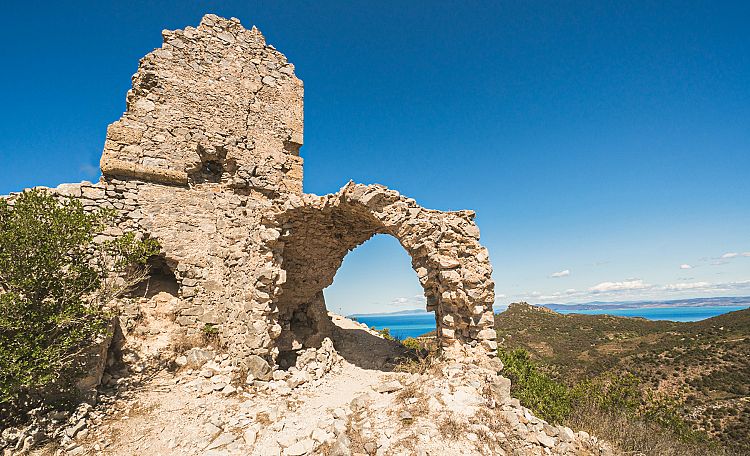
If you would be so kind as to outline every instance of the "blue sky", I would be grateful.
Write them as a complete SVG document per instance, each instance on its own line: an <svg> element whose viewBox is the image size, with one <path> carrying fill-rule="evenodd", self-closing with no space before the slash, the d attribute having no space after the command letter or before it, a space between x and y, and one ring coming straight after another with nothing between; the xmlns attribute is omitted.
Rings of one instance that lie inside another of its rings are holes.
<svg viewBox="0 0 750 456"><path fill-rule="evenodd" d="M205 12L238 17L247 26L255 24L294 63L305 84L305 191L320 194L335 191L349 180L385 184L436 210L474 209L495 269L499 307L521 298L536 303L750 294L750 39L748 2L542 2L525 0L512 2L164 2L5 2L0 52L4 69L0 74L0 194L28 187L98 179L97 165L107 124L117 119L125 108L125 95L139 58L161 44L160 30L196 25ZM330 308L346 312L389 311L418 306L421 291L407 257L395 240L379 236L351 253L327 294Z"/></svg>

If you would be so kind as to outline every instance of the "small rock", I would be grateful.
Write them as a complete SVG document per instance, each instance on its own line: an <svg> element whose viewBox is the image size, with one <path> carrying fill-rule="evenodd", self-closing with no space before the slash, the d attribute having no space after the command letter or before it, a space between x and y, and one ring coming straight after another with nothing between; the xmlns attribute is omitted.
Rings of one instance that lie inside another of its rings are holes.
<svg viewBox="0 0 750 456"><path fill-rule="evenodd" d="M332 439L332 435L322 429L318 428L317 428L312 432L311 437L312 439L319 442L325 442L331 439Z"/></svg>
<svg viewBox="0 0 750 456"><path fill-rule="evenodd" d="M342 433L338 438L331 449L329 453L330 456L351 456L352 454L350 448L351 442L347 436Z"/></svg>
<svg viewBox="0 0 750 456"><path fill-rule="evenodd" d="M401 390L403 387L399 381L393 380L380 385L376 389L377 392L382 393L389 393Z"/></svg>
<svg viewBox="0 0 750 456"><path fill-rule="evenodd" d="M257 432L255 428L250 427L245 430L243 434L243 439L246 445L249 446L253 446L257 438Z"/></svg>
<svg viewBox="0 0 750 456"><path fill-rule="evenodd" d="M367 453L368 454L373 454L376 452L378 448L376 444L372 442L368 442L364 444L364 449Z"/></svg>
<svg viewBox="0 0 750 456"><path fill-rule="evenodd" d="M204 450L210 450L218 448L229 444L235 441L236 437L232 433L228 432L224 432L211 442Z"/></svg>
<svg viewBox="0 0 750 456"><path fill-rule="evenodd" d="M251 355L246 358L245 363L248 371L249 377L260 380L266 381L272 378L272 371L267 361L259 356L255 355Z"/></svg>
<svg viewBox="0 0 750 456"><path fill-rule="evenodd" d="M543 432L538 432L536 435L537 439L539 443L548 448L552 448L555 444L555 438L549 436Z"/></svg>
<svg viewBox="0 0 750 456"><path fill-rule="evenodd" d="M565 442L569 442L573 440L575 436L574 432L568 427L561 427L559 430L559 437L561 441Z"/></svg>
<svg viewBox="0 0 750 456"><path fill-rule="evenodd" d="M290 456L301 456L306 454L310 452L314 448L315 444L312 439L307 438L299 441L290 446L291 447L286 448L284 454Z"/></svg>
<svg viewBox="0 0 750 456"><path fill-rule="evenodd" d="M199 369L207 362L213 359L215 355L213 351L197 348L192 348L185 353L186 362L186 366L193 369Z"/></svg>

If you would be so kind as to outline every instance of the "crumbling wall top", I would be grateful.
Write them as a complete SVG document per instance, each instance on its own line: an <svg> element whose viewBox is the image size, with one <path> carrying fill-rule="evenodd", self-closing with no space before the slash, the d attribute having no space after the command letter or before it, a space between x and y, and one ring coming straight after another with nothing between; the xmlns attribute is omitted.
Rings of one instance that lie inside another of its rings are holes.
<svg viewBox="0 0 750 456"><path fill-rule="evenodd" d="M183 30L162 31L164 45L142 58L127 98L127 109L122 118L109 126L101 162L102 174L172 184L217 184L227 189L244 190L255 189L269 194L302 193L302 159L298 156L303 140L303 85L285 56L266 43L261 33L255 27L248 31L235 19L226 19L210 14L205 16L197 28L187 27Z"/></svg>

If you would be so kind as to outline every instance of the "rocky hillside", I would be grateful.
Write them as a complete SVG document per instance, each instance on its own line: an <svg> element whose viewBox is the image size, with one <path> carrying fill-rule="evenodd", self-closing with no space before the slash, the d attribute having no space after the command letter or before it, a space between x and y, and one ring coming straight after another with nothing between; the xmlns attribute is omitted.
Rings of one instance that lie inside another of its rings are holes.
<svg viewBox="0 0 750 456"><path fill-rule="evenodd" d="M548 309L522 303L512 305L494 319L500 344L504 348L525 348L552 377L571 385L585 379L611 374L632 373L641 380L643 388L683 400L681 414L694 428L706 431L740 454L750 454L750 309L729 313L698 322L686 323L658 321L602 315L560 314Z"/></svg>

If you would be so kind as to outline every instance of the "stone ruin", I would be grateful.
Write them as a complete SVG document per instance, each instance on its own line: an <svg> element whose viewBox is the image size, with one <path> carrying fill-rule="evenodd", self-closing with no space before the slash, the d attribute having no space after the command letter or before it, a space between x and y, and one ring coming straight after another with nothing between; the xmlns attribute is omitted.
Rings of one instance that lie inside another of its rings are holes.
<svg viewBox="0 0 750 456"><path fill-rule="evenodd" d="M295 76L294 66L254 28L246 30L239 21L206 14L197 28L162 32L164 45L145 56L132 80L124 115L108 127L101 162L102 177L98 183L64 184L53 191L81 199L87 208L106 207L118 211L117 226L102 235L113 236L131 229L161 242L163 255L153 260L152 274L178 297L177 322L188 335L198 333L207 324L217 327L220 340L236 364L275 366L279 352L318 347L333 328L326 310L323 291L330 284L347 253L378 233L394 236L411 256L413 267L424 290L428 310L435 313L438 340L446 353L493 353L497 347L493 325L494 286L487 249L481 246L473 211L444 212L422 208L415 201L380 185L347 184L337 193L321 196L303 193L303 161L299 154L303 141L303 82Z"/></svg>

